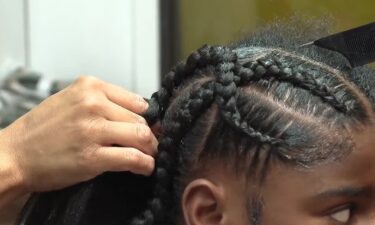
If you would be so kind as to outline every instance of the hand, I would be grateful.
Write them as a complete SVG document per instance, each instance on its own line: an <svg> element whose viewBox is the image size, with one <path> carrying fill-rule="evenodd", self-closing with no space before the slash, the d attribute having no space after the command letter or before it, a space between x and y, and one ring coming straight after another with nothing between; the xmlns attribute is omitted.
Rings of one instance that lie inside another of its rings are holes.
<svg viewBox="0 0 375 225"><path fill-rule="evenodd" d="M83 181L90 179L106 171L129 171L139 174L148 175L152 173L154 166L154 160L152 156L156 153L157 141L145 120L139 114L143 113L148 107L147 103L139 96L114 85L108 84L92 77L82 77L65 89L47 99L31 111L0 132L0 142L1 150L14 172L16 179L27 192L56 190Z"/></svg>

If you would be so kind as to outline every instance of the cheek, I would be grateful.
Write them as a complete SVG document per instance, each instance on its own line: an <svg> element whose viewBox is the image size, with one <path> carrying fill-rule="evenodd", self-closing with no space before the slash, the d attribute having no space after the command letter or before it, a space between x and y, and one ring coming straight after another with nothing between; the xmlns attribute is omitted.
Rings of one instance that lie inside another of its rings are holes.
<svg viewBox="0 0 375 225"><path fill-rule="evenodd" d="M245 195L243 191L241 192L231 192L227 202L226 201L226 205L223 207L226 207L226 215L224 215L224 225L247 225L251 224L252 225L249 221L249 213L248 204L249 206L248 200L248 196Z"/></svg>
<svg viewBox="0 0 375 225"><path fill-rule="evenodd" d="M226 212L223 216L223 225L248 225L259 224L257 223L251 223L251 212L256 212L254 207L250 210L248 206L255 205L250 203L254 201L250 201L252 195L248 192L253 188L246 185L246 179L239 178L234 180L230 179L225 182L226 189L225 194L225 201L223 206L224 208L223 212Z"/></svg>
<svg viewBox="0 0 375 225"><path fill-rule="evenodd" d="M280 185L273 185L273 188L265 188L265 191L263 199L263 204L262 219L260 225L325 225L327 224L327 218L318 216L306 209L302 203L303 194L299 191L302 187L297 184L286 189L283 183Z"/></svg>
<svg viewBox="0 0 375 225"><path fill-rule="evenodd" d="M274 186L273 190L268 191L266 187L265 189L263 198L262 217L262 224L269 225L295 225L306 224L306 215L301 214L299 207L297 203L298 199L288 191L285 191L281 185L272 185Z"/></svg>
<svg viewBox="0 0 375 225"><path fill-rule="evenodd" d="M327 224L327 219L325 218L319 217L306 208L306 206L302 203L306 200L306 196L311 196L311 189L315 189L316 187L321 185L321 183L317 177L311 174L298 172L298 171L283 168L282 170L275 169L270 172L262 189L263 206L262 225L314 225Z"/></svg>
<svg viewBox="0 0 375 225"><path fill-rule="evenodd" d="M297 211L293 211L292 209L287 210L279 209L265 209L264 213L264 217L259 225L302 225L300 224L307 225L327 225L328 220L323 218L313 217L314 216L304 214ZM286 205L282 208L286 208L289 206L287 205ZM278 210L280 211L275 211Z"/></svg>
<svg viewBox="0 0 375 225"><path fill-rule="evenodd" d="M226 218L223 218L223 225L247 225L251 224L251 225L253 224L249 223L249 217L246 208L241 206L240 207L236 206L232 207L230 208L232 208L228 213Z"/></svg>

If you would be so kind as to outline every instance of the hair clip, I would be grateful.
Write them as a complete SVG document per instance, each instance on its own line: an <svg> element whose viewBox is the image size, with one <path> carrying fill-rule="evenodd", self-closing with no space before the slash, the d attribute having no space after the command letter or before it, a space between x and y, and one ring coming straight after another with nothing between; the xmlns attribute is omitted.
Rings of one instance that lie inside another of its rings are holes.
<svg viewBox="0 0 375 225"><path fill-rule="evenodd" d="M369 24L345 31L328 36L302 45L300 47L315 45L325 49L332 50L338 52L344 56L349 62L353 68L367 64L375 61L375 22Z"/></svg>

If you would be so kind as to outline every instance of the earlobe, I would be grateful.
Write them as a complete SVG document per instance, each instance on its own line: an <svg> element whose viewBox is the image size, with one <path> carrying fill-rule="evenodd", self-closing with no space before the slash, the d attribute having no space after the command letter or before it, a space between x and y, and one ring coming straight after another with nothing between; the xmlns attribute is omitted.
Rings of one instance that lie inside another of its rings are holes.
<svg viewBox="0 0 375 225"><path fill-rule="evenodd" d="M205 179L197 179L188 184L184 191L182 199L182 206L185 223L187 225L222 225L225 212L223 207L225 202L224 193L224 189L214 184L210 181Z"/></svg>

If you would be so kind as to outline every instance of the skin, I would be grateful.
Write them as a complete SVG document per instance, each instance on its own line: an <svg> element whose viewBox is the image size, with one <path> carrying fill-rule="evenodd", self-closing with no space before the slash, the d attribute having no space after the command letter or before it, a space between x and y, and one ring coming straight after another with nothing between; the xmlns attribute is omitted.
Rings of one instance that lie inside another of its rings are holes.
<svg viewBox="0 0 375 225"><path fill-rule="evenodd" d="M375 224L375 174L375 140L373 136L375 128L371 127L360 133L353 133L352 137L355 144L355 150L339 161L314 166L308 169L298 169L279 164L273 164L263 185L260 190L263 207L262 216L260 225L371 225ZM194 180L187 185L182 198L183 224L192 225L246 225L250 224L246 206L250 196L254 196L254 190L248 180L247 185L244 177L235 177L231 171L218 167L204 177Z"/></svg>
<svg viewBox="0 0 375 225"><path fill-rule="evenodd" d="M104 82L92 77L82 77L64 90L52 96L28 113L0 132L0 210L15 199L27 193L60 189L92 178L106 171L129 171L139 174L150 175L154 168L154 156L157 150L157 140L148 126L144 118L140 116L148 107L147 103L139 96L121 88Z"/></svg>

